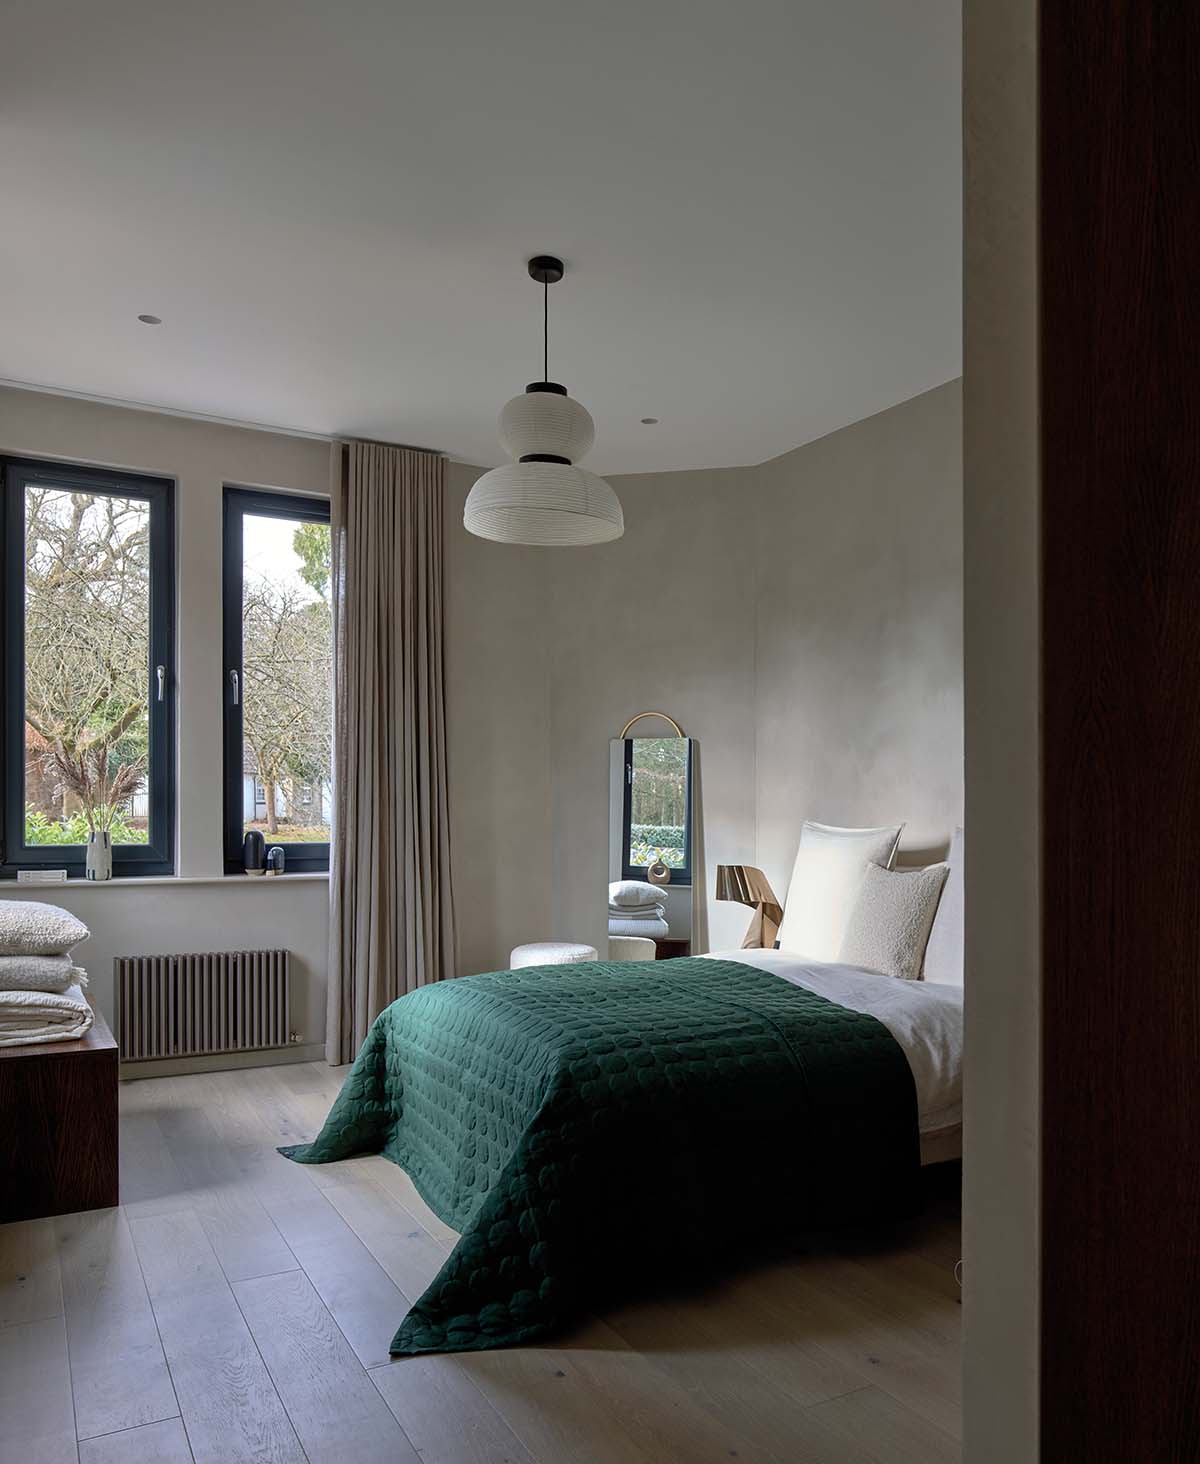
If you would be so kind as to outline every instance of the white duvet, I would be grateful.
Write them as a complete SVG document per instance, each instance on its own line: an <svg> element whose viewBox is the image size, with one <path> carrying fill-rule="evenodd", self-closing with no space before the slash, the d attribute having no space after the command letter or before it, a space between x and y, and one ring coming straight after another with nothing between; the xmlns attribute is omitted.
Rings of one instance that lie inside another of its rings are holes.
<svg viewBox="0 0 1200 1464"><path fill-rule="evenodd" d="M961 1122L963 1026L963 990L959 987L899 979L843 965L816 963L772 949L743 949L708 953L710 958L741 962L769 972L847 1008L875 1017L886 1027L907 1056L915 1081L921 1135L926 1136L957 1127Z"/></svg>

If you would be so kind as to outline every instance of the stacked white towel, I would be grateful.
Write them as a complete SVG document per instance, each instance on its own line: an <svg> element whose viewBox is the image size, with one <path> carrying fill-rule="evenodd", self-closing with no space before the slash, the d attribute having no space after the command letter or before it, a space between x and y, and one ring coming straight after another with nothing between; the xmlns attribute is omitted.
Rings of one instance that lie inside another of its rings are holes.
<svg viewBox="0 0 1200 1464"><path fill-rule="evenodd" d="M642 936L648 938L665 938L669 933L664 890L645 881L621 880L609 884L608 928L610 936Z"/></svg>
<svg viewBox="0 0 1200 1464"><path fill-rule="evenodd" d="M664 919L666 914L665 902L651 906L625 907L609 903L609 917L633 921L643 920L647 921Z"/></svg>
<svg viewBox="0 0 1200 1464"><path fill-rule="evenodd" d="M666 912L665 895L661 888L644 881L621 880L609 884L609 916L625 920L663 920Z"/></svg>
<svg viewBox="0 0 1200 1464"><path fill-rule="evenodd" d="M76 1039L86 1034L93 1022L93 1011L82 993L87 984L87 973L73 962L72 950L91 935L84 924L63 908L41 902L0 901L0 1046Z"/></svg>

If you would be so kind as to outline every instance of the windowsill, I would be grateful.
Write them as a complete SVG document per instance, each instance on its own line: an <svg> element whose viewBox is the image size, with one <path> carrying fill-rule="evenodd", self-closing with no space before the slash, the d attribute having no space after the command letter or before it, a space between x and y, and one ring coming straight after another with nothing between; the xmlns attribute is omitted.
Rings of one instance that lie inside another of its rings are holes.
<svg viewBox="0 0 1200 1464"><path fill-rule="evenodd" d="M680 881L673 880L664 885L657 887L664 891L677 890L691 890L693 882L689 879L688 881ZM644 877L636 876L622 877L632 880L639 880L644 883Z"/></svg>
<svg viewBox="0 0 1200 1464"><path fill-rule="evenodd" d="M168 887L180 885L228 885L239 883L249 886L269 886L280 883L329 881L328 871L307 871L281 875L249 877L243 874L190 876L172 875L130 877L117 877L104 881L90 881L77 877L63 882L44 883L38 882L21 882L11 876L0 880L0 888L19 888L24 891L51 891L81 888L101 888L111 886L127 886Z"/></svg>

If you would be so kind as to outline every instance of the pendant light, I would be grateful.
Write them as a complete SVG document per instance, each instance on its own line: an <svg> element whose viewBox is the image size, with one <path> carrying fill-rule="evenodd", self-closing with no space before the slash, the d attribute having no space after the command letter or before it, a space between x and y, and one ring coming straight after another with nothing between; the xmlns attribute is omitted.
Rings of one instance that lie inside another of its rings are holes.
<svg viewBox="0 0 1200 1464"><path fill-rule="evenodd" d="M464 507L464 525L472 534L497 542L539 546L561 546L603 543L620 537L624 531L622 508L609 483L576 464L594 444L594 423L586 409L568 395L564 386L545 379L528 385L525 393L510 400L501 411L499 422L502 445L516 461L485 473L472 487ZM563 278L563 261L550 256L538 256L528 261L529 276L544 287L544 378L548 377L548 286Z"/></svg>

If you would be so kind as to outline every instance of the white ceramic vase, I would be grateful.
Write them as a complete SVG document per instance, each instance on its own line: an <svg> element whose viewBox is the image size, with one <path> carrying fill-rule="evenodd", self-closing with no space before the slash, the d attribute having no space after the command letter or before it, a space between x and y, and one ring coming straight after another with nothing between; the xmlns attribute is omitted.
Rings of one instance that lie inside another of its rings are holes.
<svg viewBox="0 0 1200 1464"><path fill-rule="evenodd" d="M91 831L88 836L85 859L85 875L88 880L105 881L112 878L112 850L111 833L107 831Z"/></svg>

